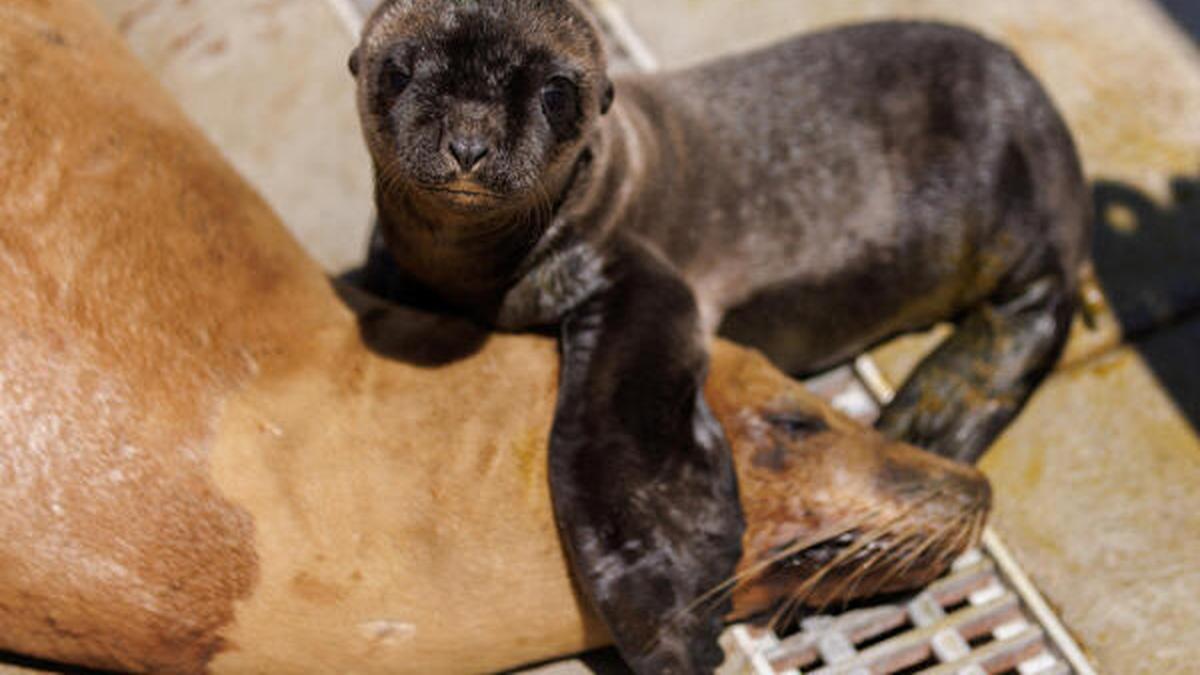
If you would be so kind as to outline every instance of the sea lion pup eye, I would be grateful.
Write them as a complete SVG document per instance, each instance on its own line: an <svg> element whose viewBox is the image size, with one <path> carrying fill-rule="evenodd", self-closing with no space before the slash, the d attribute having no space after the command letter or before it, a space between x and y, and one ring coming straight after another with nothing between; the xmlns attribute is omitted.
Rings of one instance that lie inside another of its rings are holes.
<svg viewBox="0 0 1200 675"><path fill-rule="evenodd" d="M393 99L403 93L412 80L412 75L408 67L401 63L399 56L394 54L389 58L385 59L381 65L377 77L378 95L383 99L388 100Z"/></svg>
<svg viewBox="0 0 1200 675"><path fill-rule="evenodd" d="M554 76L546 83L541 92L543 111L552 128L560 135L565 135L565 131L577 122L582 113L580 106L578 86L568 78L564 76Z"/></svg>

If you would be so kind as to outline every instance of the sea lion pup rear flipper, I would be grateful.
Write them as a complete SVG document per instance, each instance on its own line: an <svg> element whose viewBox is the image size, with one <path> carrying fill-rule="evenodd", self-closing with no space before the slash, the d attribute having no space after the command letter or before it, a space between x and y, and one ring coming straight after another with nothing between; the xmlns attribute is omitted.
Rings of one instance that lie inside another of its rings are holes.
<svg viewBox="0 0 1200 675"><path fill-rule="evenodd" d="M1011 299L985 303L972 310L958 325L953 335L921 363L884 411L877 428L890 437L913 444L940 455L966 463L976 463L994 439L1020 411L1039 382L1050 372L1066 343L1075 306L1072 293L1059 278L1045 277L1028 286Z"/></svg>
<svg viewBox="0 0 1200 675"><path fill-rule="evenodd" d="M722 432L701 396L708 358L701 340L696 305L689 288L658 260L626 240L605 270L609 285L570 314L562 327L562 370L558 405L550 443L550 481L555 513L576 575L609 627L625 659L640 673L709 673L724 660L717 641L729 603L702 603L704 595L732 577L741 555L741 539L744 527L732 461Z"/></svg>
<svg viewBox="0 0 1200 675"><path fill-rule="evenodd" d="M1036 387L1055 366L1067 341L1077 301L1080 274L1090 249L1092 209L1084 174L1069 128L1039 84L1014 55L995 45L979 43L996 80L986 98L1000 101L1006 93L1023 92L1017 106L999 121L990 107L971 111L966 101L959 104L962 112L994 124L1000 122L1009 127L1002 146L971 152L972 156L993 158L978 167L988 178L983 201L992 200L991 223L971 249L973 273L980 279L994 280L970 294L979 298L955 311L956 332L920 364L879 420L878 428L887 435L962 462L975 463L1024 406Z"/></svg>

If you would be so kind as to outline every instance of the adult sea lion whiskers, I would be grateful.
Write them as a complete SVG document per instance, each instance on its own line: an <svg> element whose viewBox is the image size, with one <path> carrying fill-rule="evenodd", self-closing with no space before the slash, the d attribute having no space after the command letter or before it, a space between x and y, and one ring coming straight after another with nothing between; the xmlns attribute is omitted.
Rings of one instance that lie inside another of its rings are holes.
<svg viewBox="0 0 1200 675"><path fill-rule="evenodd" d="M742 485L760 496L745 505L752 530L746 534L743 560L736 574L698 599L687 611L694 611L729 597L735 600L730 619L763 623L774 630L789 626L801 611L818 611L881 594L906 591L931 582L959 556L979 542L991 504L991 489L979 471L887 440L848 421L815 402L788 401L794 416L828 420L823 432L791 439L776 432L756 432L750 427L766 425L772 414L734 414L722 404L735 398L742 406L754 407L755 382L739 387L730 375L719 384L731 390L717 399L715 408L734 437L734 454L757 456L739 462ZM793 490L769 500L761 497L764 481L780 479ZM787 525L772 537L764 535L763 519ZM799 521L817 525L797 538L791 526ZM824 486L837 486L821 500L804 498ZM869 479L839 483L838 474L849 471Z"/></svg>

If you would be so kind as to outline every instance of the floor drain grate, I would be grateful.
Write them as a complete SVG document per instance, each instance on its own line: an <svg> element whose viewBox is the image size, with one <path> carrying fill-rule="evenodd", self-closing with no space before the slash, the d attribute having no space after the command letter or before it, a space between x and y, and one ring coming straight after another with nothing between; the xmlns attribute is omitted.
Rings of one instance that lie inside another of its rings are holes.
<svg viewBox="0 0 1200 675"><path fill-rule="evenodd" d="M1034 618L1020 592L1009 582L992 555L975 550L959 560L949 574L904 602L854 610L843 614L807 618L798 633L782 638L770 632L743 625L732 627L722 639L728 658L721 675L865 675L923 673L931 675L979 675L1015 673L1021 675L1063 675L1093 672L1085 665L1083 670L1073 668L1049 630Z"/></svg>

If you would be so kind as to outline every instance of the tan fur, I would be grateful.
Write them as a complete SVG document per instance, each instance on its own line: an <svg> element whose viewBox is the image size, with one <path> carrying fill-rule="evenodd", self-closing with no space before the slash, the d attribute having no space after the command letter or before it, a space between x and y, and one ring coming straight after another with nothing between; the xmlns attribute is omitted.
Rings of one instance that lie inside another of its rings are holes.
<svg viewBox="0 0 1200 675"><path fill-rule="evenodd" d="M421 368L378 357L364 347L354 317L332 292L322 272L129 54L84 0L6 0L0 7L0 400L0 649L97 667L164 672L455 672L495 670L604 643L607 636L574 592L554 527L546 481L545 452L555 393L557 355L551 342L529 337L494 337L475 355L442 368ZM707 396L734 435L752 539L785 543L819 525L780 508L807 472L749 468L764 441L745 426L772 406L821 406L754 355L724 346L715 352L715 380ZM827 450L866 439L852 457L914 451L890 445L824 410L838 434ZM870 484L879 466L868 461L858 485ZM923 459L922 470L951 471L937 460ZM854 476L857 467L829 460L835 471Z"/></svg>

